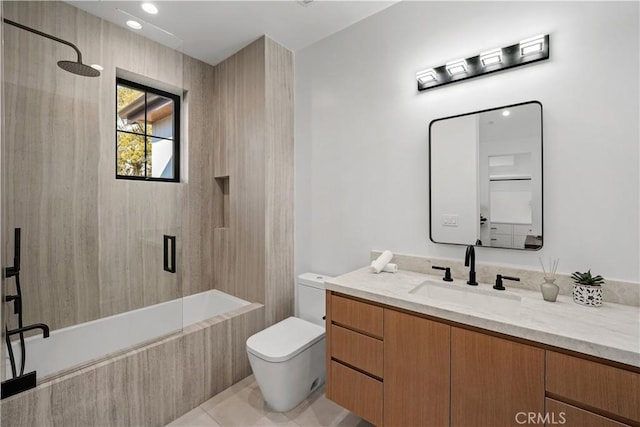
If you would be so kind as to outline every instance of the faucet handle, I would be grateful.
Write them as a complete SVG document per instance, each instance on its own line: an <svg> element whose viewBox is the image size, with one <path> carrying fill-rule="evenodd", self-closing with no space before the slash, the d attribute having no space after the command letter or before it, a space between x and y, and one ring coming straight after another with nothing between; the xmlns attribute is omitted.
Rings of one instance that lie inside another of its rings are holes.
<svg viewBox="0 0 640 427"><path fill-rule="evenodd" d="M503 286L503 280L520 281L520 278L517 277L505 276L498 274L496 278L496 281L494 287L493 285L493 289L499 290L503 290L507 289Z"/></svg>
<svg viewBox="0 0 640 427"><path fill-rule="evenodd" d="M442 280L445 281L450 282L454 281L453 280L451 276L451 271L450 267L444 267L436 266L432 266L432 268L437 270L441 270L445 271L445 274Z"/></svg>

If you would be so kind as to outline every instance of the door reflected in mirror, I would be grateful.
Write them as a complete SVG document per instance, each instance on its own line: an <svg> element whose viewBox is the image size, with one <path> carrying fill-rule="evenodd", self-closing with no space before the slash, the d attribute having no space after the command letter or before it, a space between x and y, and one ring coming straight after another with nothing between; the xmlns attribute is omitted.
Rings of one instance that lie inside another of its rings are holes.
<svg viewBox="0 0 640 427"><path fill-rule="evenodd" d="M430 239L436 243L471 245L517 249L539 250L542 246L543 237L542 208L543 204L542 183L542 105L536 101L523 103L433 120L429 125Z"/></svg>

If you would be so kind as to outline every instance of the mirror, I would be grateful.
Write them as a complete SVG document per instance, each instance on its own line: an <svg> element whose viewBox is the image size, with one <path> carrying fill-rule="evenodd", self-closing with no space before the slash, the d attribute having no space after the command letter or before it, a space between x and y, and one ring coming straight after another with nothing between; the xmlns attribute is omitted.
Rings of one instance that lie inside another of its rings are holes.
<svg viewBox="0 0 640 427"><path fill-rule="evenodd" d="M542 247L543 237L542 208L542 104L536 101L523 103L433 120L429 127L429 151L430 239L436 243L458 244L517 249L537 250Z"/></svg>

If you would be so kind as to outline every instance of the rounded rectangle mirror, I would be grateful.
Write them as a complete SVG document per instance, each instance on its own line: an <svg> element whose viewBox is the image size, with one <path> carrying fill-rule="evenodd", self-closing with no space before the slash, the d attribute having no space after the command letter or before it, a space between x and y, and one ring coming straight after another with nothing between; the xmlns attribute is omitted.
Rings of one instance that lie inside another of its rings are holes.
<svg viewBox="0 0 640 427"><path fill-rule="evenodd" d="M538 250L543 245L542 105L538 100L432 120L429 126L429 192L430 238L434 243L470 245L515 249Z"/></svg>

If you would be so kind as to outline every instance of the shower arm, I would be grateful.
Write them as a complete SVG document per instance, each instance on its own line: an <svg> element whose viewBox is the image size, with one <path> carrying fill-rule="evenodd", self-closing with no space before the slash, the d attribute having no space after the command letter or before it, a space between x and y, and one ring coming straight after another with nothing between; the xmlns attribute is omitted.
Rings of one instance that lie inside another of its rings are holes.
<svg viewBox="0 0 640 427"><path fill-rule="evenodd" d="M29 27L10 20L6 18L3 18L4 23L14 26L23 30L27 31L58 42L66 45L74 49L77 55L77 62L82 64L82 55L79 49L73 44L65 40L59 38Z"/></svg>

